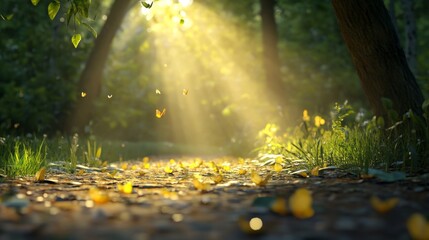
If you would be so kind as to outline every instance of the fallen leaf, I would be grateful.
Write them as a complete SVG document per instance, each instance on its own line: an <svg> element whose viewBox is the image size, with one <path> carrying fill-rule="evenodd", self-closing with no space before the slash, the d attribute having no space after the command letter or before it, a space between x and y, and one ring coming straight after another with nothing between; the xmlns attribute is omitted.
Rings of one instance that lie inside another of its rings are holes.
<svg viewBox="0 0 429 240"><path fill-rule="evenodd" d="M187 95L188 95L189 90L187 89L183 89L182 94L186 96Z"/></svg>
<svg viewBox="0 0 429 240"><path fill-rule="evenodd" d="M40 182L45 180L46 169L47 168L43 167L38 171L36 172L35 176L35 180L36 182Z"/></svg>
<svg viewBox="0 0 429 240"><path fill-rule="evenodd" d="M291 173L292 176L298 176L296 177L306 178L308 177L307 170L303 169L304 170L299 170Z"/></svg>
<svg viewBox="0 0 429 240"><path fill-rule="evenodd" d="M408 229L408 231L412 239L421 240L429 240L429 223L422 214L418 213L413 213L408 219L406 224Z"/></svg>
<svg viewBox="0 0 429 240"><path fill-rule="evenodd" d="M279 172L280 172L284 169L283 168L281 164L276 162L274 165L274 171Z"/></svg>
<svg viewBox="0 0 429 240"><path fill-rule="evenodd" d="M369 170L368 168L368 175L372 175L376 177L378 179L384 182L393 182L406 179L406 175L405 172L396 171L390 172L386 172L381 170L375 169L370 168Z"/></svg>
<svg viewBox="0 0 429 240"><path fill-rule="evenodd" d="M237 175L244 175L248 172L244 169L239 169L237 173L239 174Z"/></svg>
<svg viewBox="0 0 429 240"><path fill-rule="evenodd" d="M207 191L211 190L210 185L206 183L204 183L195 178L193 180L193 184L196 189L200 191Z"/></svg>
<svg viewBox="0 0 429 240"><path fill-rule="evenodd" d="M304 188L299 188L290 196L289 201L291 211L295 217L303 219L312 217L314 215L314 211L312 207L312 199L311 192L308 190Z"/></svg>
<svg viewBox="0 0 429 240"><path fill-rule="evenodd" d="M287 204L286 199L278 197L274 201L271 205L270 207L271 211L277 214L282 215L286 215L288 211L287 208Z"/></svg>
<svg viewBox="0 0 429 240"><path fill-rule="evenodd" d="M251 174L251 178L252 182L256 184L258 186L265 186L270 178L271 178L271 174L269 174L264 178L262 178L259 174L254 171Z"/></svg>
<svg viewBox="0 0 429 240"><path fill-rule="evenodd" d="M155 92L156 94L161 95L161 91L158 89L156 89Z"/></svg>
<svg viewBox="0 0 429 240"><path fill-rule="evenodd" d="M173 169L169 166L168 165L164 167L164 172L168 174L169 174L173 173Z"/></svg>
<svg viewBox="0 0 429 240"><path fill-rule="evenodd" d="M84 97L86 97L87 93L82 91L81 94L82 99Z"/></svg>
<svg viewBox="0 0 429 240"><path fill-rule="evenodd" d="M131 194L133 191L133 184L132 182L128 182L122 185L120 184L117 185L118 190L123 193L127 194Z"/></svg>
<svg viewBox="0 0 429 240"><path fill-rule="evenodd" d="M384 201L379 198L376 196L372 196L370 200L372 206L378 213L382 213L382 214L386 213L390 211L398 204L399 200L398 198L391 198L384 200Z"/></svg>
<svg viewBox="0 0 429 240"><path fill-rule="evenodd" d="M213 177L212 178L213 181L217 184L223 181L223 177L220 173L219 175L217 175Z"/></svg>
<svg viewBox="0 0 429 240"><path fill-rule="evenodd" d="M319 176L319 169L321 169L317 166L313 168L310 173L311 173L312 176Z"/></svg>
<svg viewBox="0 0 429 240"><path fill-rule="evenodd" d="M109 202L110 199L107 192L99 189L97 187L93 187L89 189L89 196L92 201L97 204L103 204Z"/></svg>
<svg viewBox="0 0 429 240"><path fill-rule="evenodd" d="M219 173L219 169L215 162L211 161L209 164L211 169L216 173Z"/></svg>

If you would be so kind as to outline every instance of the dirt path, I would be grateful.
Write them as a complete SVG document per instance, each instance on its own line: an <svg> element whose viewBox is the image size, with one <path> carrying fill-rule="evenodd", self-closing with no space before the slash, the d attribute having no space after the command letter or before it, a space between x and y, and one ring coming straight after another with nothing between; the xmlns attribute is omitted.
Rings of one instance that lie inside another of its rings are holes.
<svg viewBox="0 0 429 240"><path fill-rule="evenodd" d="M414 178L392 183L381 183L374 179L363 180L340 175L337 171L324 174L320 177L294 178L282 172L273 172L272 167L262 167L257 170L261 176L274 173L266 186L255 186L250 177L250 172L256 167L248 162L239 162L232 159L214 159L223 176L218 185L213 182L217 174L210 160L202 160L199 166L195 158L181 161L138 163L121 166L116 170L111 169L102 171L95 169L79 170L75 175L49 170L44 182L34 182L33 178L10 180L4 180L0 185L0 190L3 200L0 206L0 239L201 239L246 239L250 238L273 239L410 239L405 223L409 216L416 212L429 214L429 182L427 178ZM275 197L289 198L297 188L305 188L312 191L314 216L307 219L298 219L290 213L283 216L271 212L268 203ZM400 202L390 211L384 214L377 213L371 205L369 200L373 195L383 198L397 197ZM242 226L256 217L262 220L263 225L261 230L253 231ZM206 191L197 190L193 182L193 178L200 178L201 182L211 183ZM132 192L128 194L118 190L118 186L132 181ZM174 171L169 175L167 165Z"/></svg>

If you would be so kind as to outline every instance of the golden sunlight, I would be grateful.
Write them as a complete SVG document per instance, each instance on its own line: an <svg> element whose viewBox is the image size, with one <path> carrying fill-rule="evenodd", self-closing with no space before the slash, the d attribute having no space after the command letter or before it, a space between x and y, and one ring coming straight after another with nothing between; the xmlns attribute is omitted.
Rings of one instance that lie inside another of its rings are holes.
<svg viewBox="0 0 429 240"><path fill-rule="evenodd" d="M142 7L130 13L126 23L129 28L128 33L141 31L142 25L146 25L147 37L140 45L140 52L151 48L155 55L151 60L152 67L151 71L156 78L152 81L157 97L162 104L170 111L168 115L163 116L162 111L158 110L156 116L165 120L159 122L159 131L164 131L174 140L187 143L203 143L214 144L228 141L232 143L243 137L252 138L256 136L257 130L262 129L268 121L272 121L273 117L277 112L276 108L270 104L269 94L264 92L264 81L262 65L260 61L261 47L260 39L239 24L233 21L222 11L217 11L210 9L201 3L190 0L161 0L155 2L150 9ZM127 40L133 36L128 35L122 37ZM247 69L252 69L252 74L248 73Z"/></svg>

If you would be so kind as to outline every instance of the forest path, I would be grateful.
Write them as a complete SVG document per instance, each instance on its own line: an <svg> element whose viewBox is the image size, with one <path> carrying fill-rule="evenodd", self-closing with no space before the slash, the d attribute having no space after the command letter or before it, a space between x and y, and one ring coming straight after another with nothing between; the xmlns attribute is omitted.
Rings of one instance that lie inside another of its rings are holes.
<svg viewBox="0 0 429 240"><path fill-rule="evenodd" d="M245 239L250 238L273 239L410 239L406 224L408 218L415 212L429 214L429 178L409 178L405 180L388 183L381 182L376 179L362 179L354 178L337 170L327 171L317 177L298 178L290 176L283 171L275 172L271 166L257 167L248 160L225 158L204 159L198 158L183 158L172 161L167 159L164 161L160 159L118 164L116 168L96 169L80 169L74 175L49 169L45 180L36 183L32 177L0 181L0 190L3 201L0 205L0 239L220 239ZM308 189L312 194L314 215L306 219L296 218L290 211L284 216L271 211L271 202L282 197L289 203L290 196L299 188ZM383 198L398 198L399 202L392 210L382 214L374 210L370 202L372 196ZM253 170L263 177L272 174L265 186L259 186L254 183L251 176ZM249 220L258 218L263 222L261 230L252 230L249 226Z"/></svg>

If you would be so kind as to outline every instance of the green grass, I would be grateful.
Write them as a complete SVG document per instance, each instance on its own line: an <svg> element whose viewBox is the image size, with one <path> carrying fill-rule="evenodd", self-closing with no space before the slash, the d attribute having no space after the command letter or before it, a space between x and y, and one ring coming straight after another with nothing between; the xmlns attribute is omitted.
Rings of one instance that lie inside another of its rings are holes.
<svg viewBox="0 0 429 240"><path fill-rule="evenodd" d="M260 133L259 138L262 145L257 149L262 160L266 160L268 156L282 156L287 167L292 171L305 169L309 171L315 167L334 166L344 169L357 175L367 174L369 169L373 168L385 171L400 171L412 174L428 170L429 165L428 158L428 149L427 142L423 139L428 139L428 128L410 112L400 120L396 119L392 127L385 128L383 118L373 118L365 121L361 120L355 122L356 114L348 104L342 106L338 105L333 109L331 122L323 125L314 123L310 117L304 115L302 124L298 128L290 129L284 133L280 133L278 127L273 124L268 124Z"/></svg>
<svg viewBox="0 0 429 240"><path fill-rule="evenodd" d="M165 142L139 142L113 141L97 139L93 136L86 138L81 138L76 135L69 137L58 136L53 138L40 140L36 138L18 137L10 137L0 139L0 173L9 177L26 176L33 175L43 166L53 163L60 164L68 173L74 173L78 164L94 167L100 167L106 163L141 159L146 156L157 155L172 155L176 156L181 155L187 156L192 155L217 155L224 154L225 151L217 147L176 144Z"/></svg>
<svg viewBox="0 0 429 240"><path fill-rule="evenodd" d="M33 175L41 168L46 165L46 147L43 140L24 141L20 140L13 141L3 140L0 147L1 153L0 171L4 174L9 177L26 176Z"/></svg>

